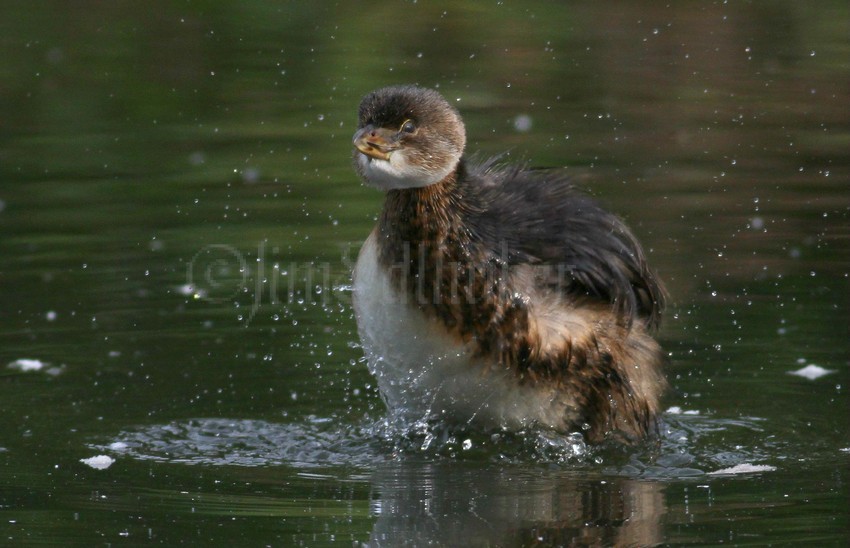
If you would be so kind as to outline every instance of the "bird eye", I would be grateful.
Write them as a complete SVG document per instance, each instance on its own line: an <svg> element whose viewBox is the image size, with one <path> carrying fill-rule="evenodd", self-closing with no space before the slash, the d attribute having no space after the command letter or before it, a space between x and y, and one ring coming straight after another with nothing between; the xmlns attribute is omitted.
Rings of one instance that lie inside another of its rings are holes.
<svg viewBox="0 0 850 548"><path fill-rule="evenodd" d="M400 128L400 132L410 133L414 133L416 131L416 127L414 123L410 120L405 120L402 124Z"/></svg>

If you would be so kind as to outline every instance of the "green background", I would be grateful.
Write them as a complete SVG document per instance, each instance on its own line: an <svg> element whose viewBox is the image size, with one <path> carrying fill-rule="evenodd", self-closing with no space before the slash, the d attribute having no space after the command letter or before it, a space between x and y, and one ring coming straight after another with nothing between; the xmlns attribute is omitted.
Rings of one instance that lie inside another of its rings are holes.
<svg viewBox="0 0 850 548"><path fill-rule="evenodd" d="M467 545L721 543L813 543L842 545L847 541L850 381L850 6L845 2L676 2L207 2L0 2L0 542L304 544L342 543ZM546 167L561 167L634 228L673 296L659 339L670 354L668 404L689 413L666 413L666 431L659 444L627 450L595 450L569 459L521 439L492 440L470 433L471 450L448 438L426 448L387 438L377 424L384 412L359 350L350 305L350 267L381 206L381 194L360 184L351 167L351 143L360 96L375 88L400 82L436 87L464 114L470 150ZM707 473L743 464L772 466L773 472L723 475ZM19 359L40 359L51 371L24 373L5 365ZM812 362L832 372L814 381L787 374ZM117 459L108 470L93 470L79 461L101 453Z"/></svg>

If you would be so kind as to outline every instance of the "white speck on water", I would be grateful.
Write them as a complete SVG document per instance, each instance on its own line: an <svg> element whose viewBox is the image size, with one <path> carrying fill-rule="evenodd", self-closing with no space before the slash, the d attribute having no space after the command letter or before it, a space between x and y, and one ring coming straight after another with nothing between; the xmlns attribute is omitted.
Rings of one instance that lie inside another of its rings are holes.
<svg viewBox="0 0 850 548"><path fill-rule="evenodd" d="M104 470L110 467L116 460L106 455L98 455L96 456L84 459L80 459L80 463L81 462L94 469L99 470Z"/></svg>
<svg viewBox="0 0 850 548"><path fill-rule="evenodd" d="M757 230L761 230L764 226L764 222L762 218L760 217L753 217L750 222L750 225L752 229Z"/></svg>
<svg viewBox="0 0 850 548"><path fill-rule="evenodd" d="M36 372L41 370L48 365L47 363L37 359L28 359L24 358L22 359L18 359L8 364L7 367L11 369L15 369L22 372Z"/></svg>
<svg viewBox="0 0 850 548"><path fill-rule="evenodd" d="M205 290L197 288L192 284L185 284L177 286L176 290L180 295L187 296L191 296L197 299L205 298L207 294Z"/></svg>
<svg viewBox="0 0 850 548"><path fill-rule="evenodd" d="M682 414L685 415L697 415L701 414L699 410L684 410L678 406L672 406L666 410L666 413L676 415Z"/></svg>
<svg viewBox="0 0 850 548"><path fill-rule="evenodd" d="M776 471L776 467L769 465L756 465L745 463L726 468L721 469L711 472L707 475L733 475L751 473Z"/></svg>
<svg viewBox="0 0 850 548"><path fill-rule="evenodd" d="M114 442L109 445L109 449L112 450L117 451L121 451L125 450L129 447L128 446L125 442L119 442Z"/></svg>
<svg viewBox="0 0 850 548"><path fill-rule="evenodd" d="M57 313L54 311L48 311L45 315L46 320L51 322L56 320L57 318Z"/></svg>
<svg viewBox="0 0 850 548"><path fill-rule="evenodd" d="M812 363L800 369L793 371L789 371L786 373L805 378L809 380L815 380L821 377L835 372L835 370L829 370Z"/></svg>
<svg viewBox="0 0 850 548"><path fill-rule="evenodd" d="M472 443L471 439L467 439L462 442L462 446L463 450L467 450L471 449L472 445Z"/></svg>

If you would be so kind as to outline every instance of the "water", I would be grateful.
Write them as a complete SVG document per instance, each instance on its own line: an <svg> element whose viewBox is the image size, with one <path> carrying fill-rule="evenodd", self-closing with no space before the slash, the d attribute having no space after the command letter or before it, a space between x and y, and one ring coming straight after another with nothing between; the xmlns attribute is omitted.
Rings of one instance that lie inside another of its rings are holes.
<svg viewBox="0 0 850 548"><path fill-rule="evenodd" d="M796 4L500 4L429 3L379 5L263 2L143 5L6 2L0 27L0 344L0 540L11 542L305 544L531 544L777 543L845 545L848 538L850 238L849 7L837 1L802 11ZM350 166L350 143L359 96L379 86L405 81L438 87L463 112L472 149L539 166L563 167L638 232L674 298L659 338L671 357L663 436L637 448L586 447L575 439L454 431L397 433L383 424L383 407L362 360L350 307L350 266L380 207L380 195L359 185ZM103 471L79 462L102 453L116 460ZM813 379L788 374L812 364L829 372ZM38 372L5 365L24 358L44 365Z"/></svg>

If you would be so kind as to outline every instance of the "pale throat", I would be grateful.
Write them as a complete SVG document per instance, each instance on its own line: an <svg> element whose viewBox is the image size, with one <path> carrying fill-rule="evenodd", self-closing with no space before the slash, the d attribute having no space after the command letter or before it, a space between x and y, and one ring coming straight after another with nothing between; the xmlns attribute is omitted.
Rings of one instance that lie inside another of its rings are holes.
<svg viewBox="0 0 850 548"><path fill-rule="evenodd" d="M384 190L415 188L420 188L434 184L442 180L449 175L456 166L456 162L436 171L427 169L416 165L408 161L407 156L402 150L391 152L389 160L376 159L362 153L358 154L358 164L365 178L371 185Z"/></svg>

